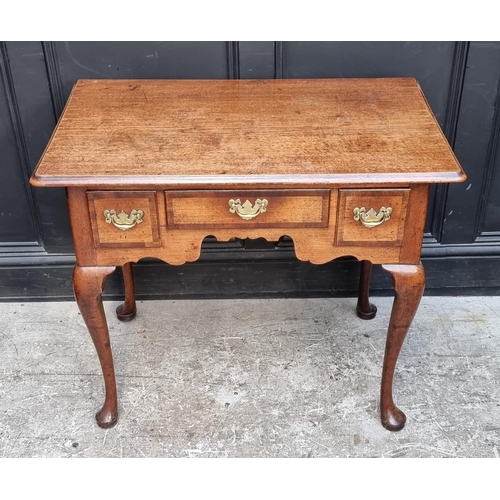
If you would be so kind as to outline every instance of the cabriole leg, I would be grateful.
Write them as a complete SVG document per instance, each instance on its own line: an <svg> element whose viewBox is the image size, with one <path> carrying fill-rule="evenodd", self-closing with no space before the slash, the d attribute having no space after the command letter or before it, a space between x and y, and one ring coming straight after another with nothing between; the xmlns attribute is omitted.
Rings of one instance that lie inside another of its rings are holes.
<svg viewBox="0 0 500 500"><path fill-rule="evenodd" d="M73 275L73 282L76 300L81 313L95 346L103 373L105 388L105 401L101 409L96 415L97 424L104 429L114 426L118 420L116 383L109 334L105 315L102 303L102 294L106 275L114 271L115 267L81 267L76 264Z"/></svg>
<svg viewBox="0 0 500 500"><path fill-rule="evenodd" d="M420 263L419 265L383 265L382 267L392 275L395 292L395 296L388 330L382 376L380 409L382 425L389 430L394 431L400 430L404 427L406 420L405 414L393 403L393 381L395 368L401 348L411 323L416 312L425 286L425 275L423 267Z"/></svg>

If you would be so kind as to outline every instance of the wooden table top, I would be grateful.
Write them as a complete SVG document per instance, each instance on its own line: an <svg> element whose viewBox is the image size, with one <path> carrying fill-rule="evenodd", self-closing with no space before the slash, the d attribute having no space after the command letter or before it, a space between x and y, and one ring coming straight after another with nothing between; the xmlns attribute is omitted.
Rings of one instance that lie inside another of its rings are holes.
<svg viewBox="0 0 500 500"><path fill-rule="evenodd" d="M342 184L456 182L464 180L465 176L430 110L417 82L411 78L377 79L247 80L79 80L74 87L63 114L30 182L37 186L130 186L151 185L208 186L234 184Z"/></svg>

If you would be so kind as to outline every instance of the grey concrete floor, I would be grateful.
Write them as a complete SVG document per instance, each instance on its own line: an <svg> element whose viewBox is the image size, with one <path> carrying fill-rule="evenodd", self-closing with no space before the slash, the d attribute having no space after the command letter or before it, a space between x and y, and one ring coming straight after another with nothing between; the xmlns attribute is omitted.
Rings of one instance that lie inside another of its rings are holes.
<svg viewBox="0 0 500 500"><path fill-rule="evenodd" d="M499 457L500 446L500 297L424 297L400 356L395 381L395 400L408 417L406 428L396 434L383 429L379 421L378 396L386 330L393 299L373 298L380 311L373 321L361 321L354 313L355 299L158 301L140 301L136 320L121 324L114 314L116 302L105 302L118 380L120 418L117 427L105 431L95 425L94 414L104 400L100 365L75 303L0 303L0 456L7 457Z"/></svg>

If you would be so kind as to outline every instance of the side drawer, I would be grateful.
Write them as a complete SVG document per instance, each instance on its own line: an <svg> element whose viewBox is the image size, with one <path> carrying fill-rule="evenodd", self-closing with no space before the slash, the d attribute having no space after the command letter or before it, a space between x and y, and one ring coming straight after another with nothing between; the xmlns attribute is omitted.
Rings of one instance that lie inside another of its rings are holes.
<svg viewBox="0 0 500 500"><path fill-rule="evenodd" d="M246 190L192 191L166 191L167 226L171 229L209 229L242 228L306 228L327 227L329 215L329 205L330 191L326 189L314 189L310 190Z"/></svg>
<svg viewBox="0 0 500 500"><path fill-rule="evenodd" d="M402 246L407 216L407 209L410 189L341 189L339 195L338 210L337 245L346 246Z"/></svg>
<svg viewBox="0 0 500 500"><path fill-rule="evenodd" d="M106 247L110 248L117 247L156 247L160 246L156 197L156 193L151 191L88 191L87 196L95 247Z"/></svg>

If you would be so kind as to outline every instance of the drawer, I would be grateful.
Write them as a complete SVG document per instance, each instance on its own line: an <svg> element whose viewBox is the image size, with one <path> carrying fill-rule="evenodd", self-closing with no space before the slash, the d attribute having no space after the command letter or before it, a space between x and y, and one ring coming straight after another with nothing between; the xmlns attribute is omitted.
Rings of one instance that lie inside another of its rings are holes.
<svg viewBox="0 0 500 500"><path fill-rule="evenodd" d="M405 227L409 194L410 189L395 189L391 190L379 189L341 189L339 194L337 235L336 239L338 245L351 246L359 245L368 246L401 246Z"/></svg>
<svg viewBox="0 0 500 500"><path fill-rule="evenodd" d="M165 191L167 214L167 227L173 229L208 229L241 228L319 228L328 226L330 190L325 189L314 189L310 190L245 190L239 191L233 190L205 191Z"/></svg>
<svg viewBox="0 0 500 500"><path fill-rule="evenodd" d="M130 191L88 191L87 196L95 247L155 247L160 246L156 197L156 193L147 191L136 192Z"/></svg>

